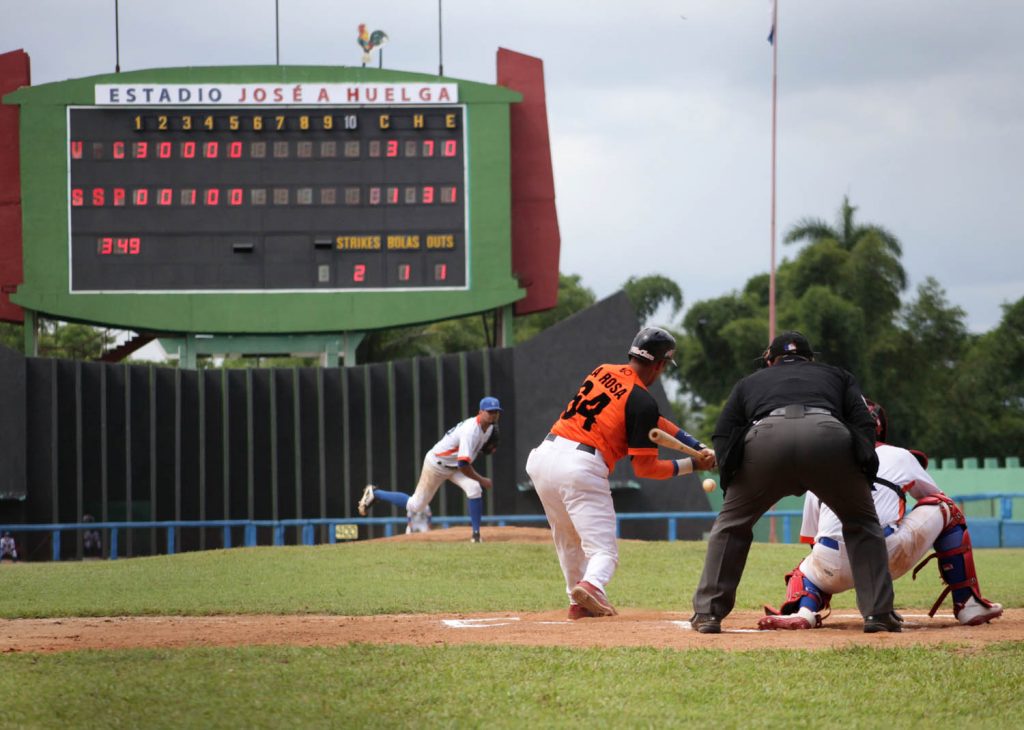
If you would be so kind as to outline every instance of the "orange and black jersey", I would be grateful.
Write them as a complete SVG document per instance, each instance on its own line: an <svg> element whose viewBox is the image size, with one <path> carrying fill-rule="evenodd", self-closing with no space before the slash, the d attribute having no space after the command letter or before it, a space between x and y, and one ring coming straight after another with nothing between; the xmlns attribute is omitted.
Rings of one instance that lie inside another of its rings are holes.
<svg viewBox="0 0 1024 730"><path fill-rule="evenodd" d="M640 477L667 478L678 472L676 462L668 460L658 460L658 447L648 438L651 428L660 427L657 403L632 368L623 364L601 364L585 378L578 392L552 427L551 432L558 436L594 447L601 453L610 472L617 461L628 454L633 458L634 472Z"/></svg>

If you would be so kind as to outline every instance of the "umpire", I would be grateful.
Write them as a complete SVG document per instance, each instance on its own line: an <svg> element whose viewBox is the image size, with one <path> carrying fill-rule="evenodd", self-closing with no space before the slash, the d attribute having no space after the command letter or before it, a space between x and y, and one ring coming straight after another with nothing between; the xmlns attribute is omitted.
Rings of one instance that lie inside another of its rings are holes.
<svg viewBox="0 0 1024 730"><path fill-rule="evenodd" d="M736 383L716 424L713 438L725 500L710 533L702 577L693 598L692 627L701 633L720 633L722 620L734 607L736 593L752 540L754 523L782 497L812 491L839 516L852 568L858 607L864 618L864 632L900 631L900 618L893 613L893 590L885 542L869 489L879 464L874 448L874 424L854 377L843 369L816 362L808 340L797 331L778 334L763 355L763 368Z"/></svg>

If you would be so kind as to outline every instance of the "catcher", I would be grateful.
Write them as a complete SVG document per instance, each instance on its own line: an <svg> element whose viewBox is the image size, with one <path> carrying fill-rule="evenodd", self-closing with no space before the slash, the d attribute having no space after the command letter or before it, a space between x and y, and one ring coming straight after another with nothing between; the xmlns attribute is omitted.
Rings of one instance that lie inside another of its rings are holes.
<svg viewBox="0 0 1024 730"><path fill-rule="evenodd" d="M936 551L914 569L914 576L932 557L937 557L940 575L946 587L928 613L933 616L948 594L952 591L954 615L961 625L978 625L999 617L1003 612L1003 607L984 598L980 591L965 517L957 505L936 486L926 470L928 460L925 454L887 444L887 415L880 405L867 400L868 409L876 423L876 452L879 458L879 466L872 493L880 522L884 529L889 559L889 569L894 580L908 572L931 548ZM812 552L786 577L787 593L780 610L765 605L766 616L758 621L761 630L779 629L800 630L820 627L829 609L831 596L854 587L839 520L817 497L808 492L805 501L800 541L812 543ZM905 514L907 492L917 500L910 514Z"/></svg>
<svg viewBox="0 0 1024 730"><path fill-rule="evenodd" d="M478 414L463 421L448 431L426 454L416 490L411 496L403 492L382 490L371 484L366 486L357 507L359 514L365 516L372 504L379 499L406 509L408 518L406 533L425 532L430 529L431 512L429 505L440 486L448 479L466 493L472 529L472 543L482 542L480 532L483 510L482 489L492 489L492 481L475 471L473 463L480 452L488 456L496 451L499 439L498 424L502 411L499 400L489 396L481 399Z"/></svg>

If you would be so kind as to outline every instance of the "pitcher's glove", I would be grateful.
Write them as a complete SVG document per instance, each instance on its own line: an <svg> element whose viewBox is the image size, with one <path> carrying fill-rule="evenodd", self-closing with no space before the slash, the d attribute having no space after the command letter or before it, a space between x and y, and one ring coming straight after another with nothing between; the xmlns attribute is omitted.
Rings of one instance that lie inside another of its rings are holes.
<svg viewBox="0 0 1024 730"><path fill-rule="evenodd" d="M494 425L492 429L492 432L480 451L485 455L491 455L495 453L498 447L500 440L500 436L498 426Z"/></svg>

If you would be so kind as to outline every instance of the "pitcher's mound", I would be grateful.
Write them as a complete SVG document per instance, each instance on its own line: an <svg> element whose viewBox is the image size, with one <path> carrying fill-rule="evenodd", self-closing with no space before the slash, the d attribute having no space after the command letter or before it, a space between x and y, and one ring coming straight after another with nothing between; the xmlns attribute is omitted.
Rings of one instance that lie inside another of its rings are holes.
<svg viewBox="0 0 1024 730"><path fill-rule="evenodd" d="M483 542L545 543L551 543L551 533L547 527L518 527L514 526L498 527L485 525L481 530L481 535ZM467 526L455 526L448 528L436 528L424 533L404 534L378 539L392 541L457 542L469 542L471 537L471 528Z"/></svg>

